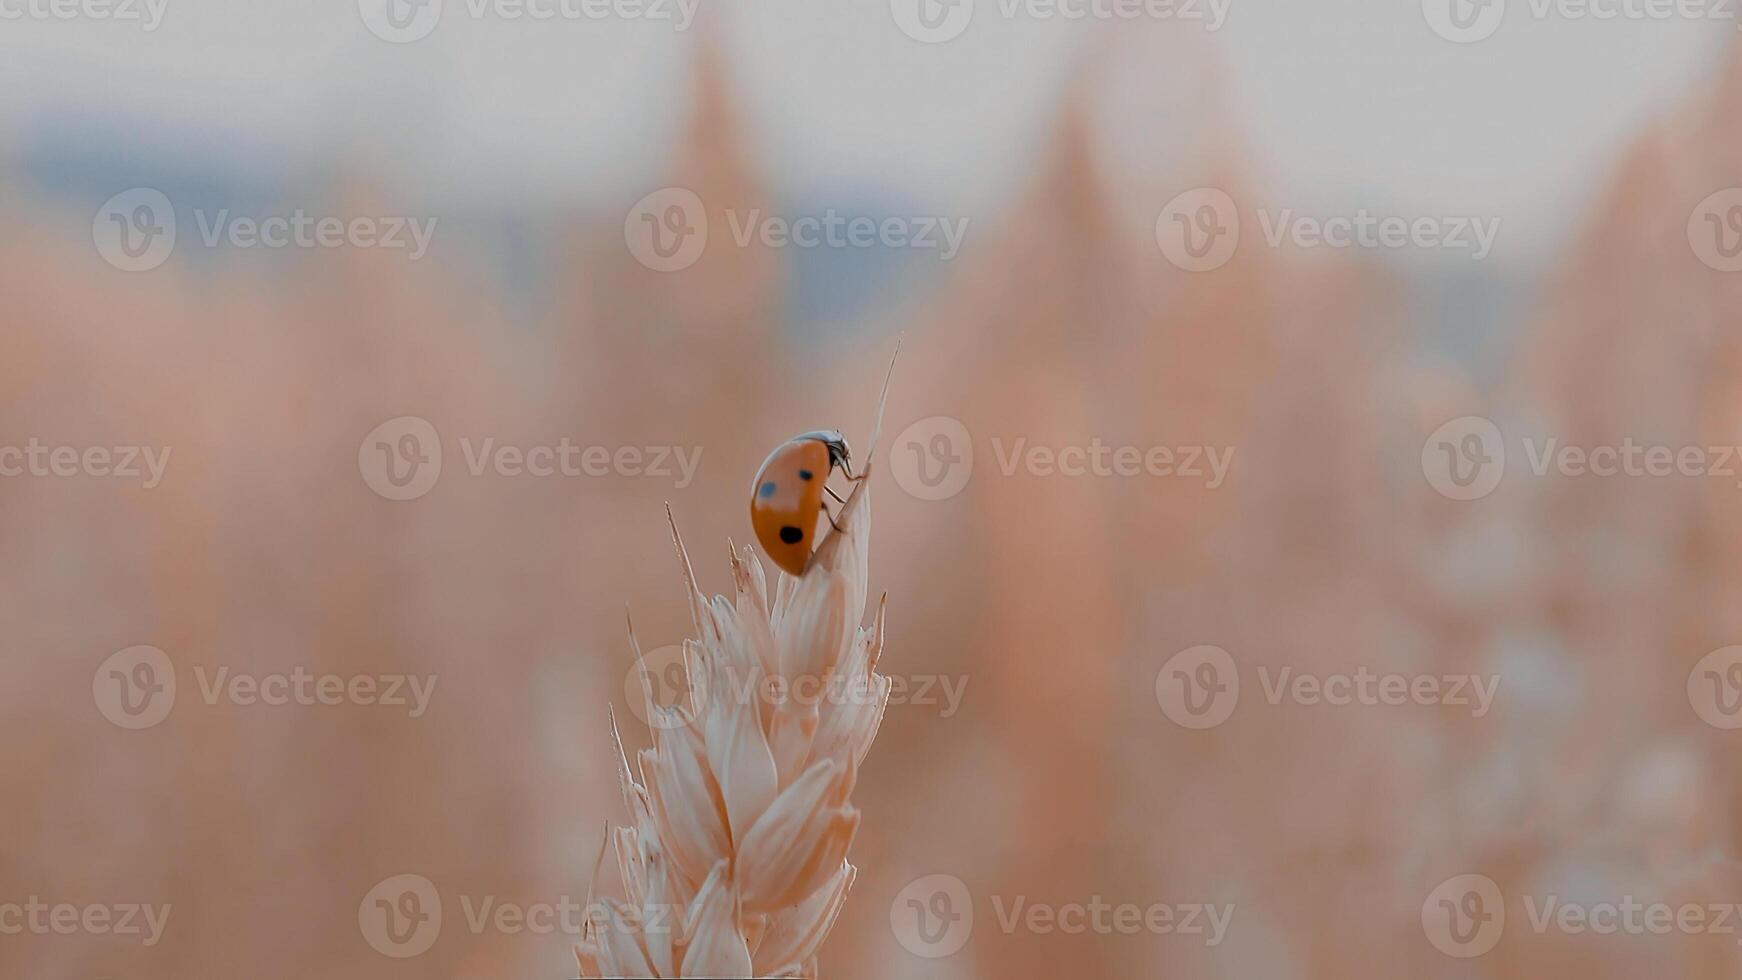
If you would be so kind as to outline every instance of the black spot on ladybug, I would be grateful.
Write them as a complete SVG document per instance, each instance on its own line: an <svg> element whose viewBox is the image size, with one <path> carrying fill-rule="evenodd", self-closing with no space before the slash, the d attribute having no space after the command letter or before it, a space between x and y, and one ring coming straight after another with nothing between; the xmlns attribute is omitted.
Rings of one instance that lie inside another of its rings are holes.
<svg viewBox="0 0 1742 980"><path fill-rule="evenodd" d="M809 469L800 469L798 473L801 480L808 481L812 480L814 475Z"/></svg>
<svg viewBox="0 0 1742 980"><path fill-rule="evenodd" d="M796 544L803 540L804 534L801 529L790 525L781 526L779 533L780 540L786 544Z"/></svg>
<svg viewBox="0 0 1742 980"><path fill-rule="evenodd" d="M759 496L763 498L771 497L776 492L776 484L772 481L768 481L763 483L759 489Z"/></svg>

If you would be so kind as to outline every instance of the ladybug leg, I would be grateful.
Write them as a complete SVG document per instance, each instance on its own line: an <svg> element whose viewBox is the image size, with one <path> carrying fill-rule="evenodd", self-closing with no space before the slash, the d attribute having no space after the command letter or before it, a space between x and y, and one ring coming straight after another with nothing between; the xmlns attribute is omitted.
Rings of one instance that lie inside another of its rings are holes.
<svg viewBox="0 0 1742 980"><path fill-rule="evenodd" d="M826 485L824 487L824 491L837 502L844 505L846 502L842 497L831 488Z"/></svg>
<svg viewBox="0 0 1742 980"><path fill-rule="evenodd" d="M850 462L842 461L839 467L849 482L857 482L863 479L865 475L861 473L857 475L853 474L850 467Z"/></svg>
<svg viewBox="0 0 1742 980"><path fill-rule="evenodd" d="M834 516L825 503L820 504L820 508L824 514L828 518L832 528L837 533L844 533L843 530L836 521Z"/></svg>

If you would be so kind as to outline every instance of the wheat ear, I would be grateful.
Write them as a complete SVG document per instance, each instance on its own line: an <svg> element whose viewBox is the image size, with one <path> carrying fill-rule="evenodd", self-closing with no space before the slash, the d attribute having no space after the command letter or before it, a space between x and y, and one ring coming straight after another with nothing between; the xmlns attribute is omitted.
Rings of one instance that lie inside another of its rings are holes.
<svg viewBox="0 0 1742 980"><path fill-rule="evenodd" d="M864 627L871 481L861 479L840 511L841 531L824 539L801 578L779 573L772 599L763 567L749 547L730 553L736 597L704 598L673 520L672 527L697 636L685 642L683 660L691 695L671 709L656 704L632 625L630 631L655 744L631 765L612 715L621 786L630 821L613 833L624 899L606 898L588 918L576 952L583 977L686 977L817 976L817 951L839 914L857 870L845 859L861 817L849 801L859 765L877 733L889 695L889 678L875 673L885 634L883 601L870 627Z"/></svg>

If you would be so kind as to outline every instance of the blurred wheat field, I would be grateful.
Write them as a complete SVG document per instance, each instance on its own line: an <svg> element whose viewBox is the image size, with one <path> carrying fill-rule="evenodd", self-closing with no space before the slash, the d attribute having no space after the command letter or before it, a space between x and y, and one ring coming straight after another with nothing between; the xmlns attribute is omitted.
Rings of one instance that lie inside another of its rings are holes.
<svg viewBox="0 0 1742 980"><path fill-rule="evenodd" d="M1209 272L1176 269L1156 248L1155 218L1182 190L1216 186L1252 212L1279 202L1216 95L1167 122L1178 144L1167 165L1136 166L1114 144L1143 104L1085 63L1056 104L1023 184L973 220L959 260L891 275L884 303L805 332L795 250L731 241L731 215L783 205L729 67L704 43L689 66L687 121L645 189L689 188L707 207L711 245L692 266L661 274L626 249L621 209L551 214L525 234L547 275L529 291L488 234L455 219L420 262L362 247L208 256L190 244L148 275L119 273L91 246L88 205L27 192L25 175L0 173L0 445L167 447L163 480L0 478L0 622L7 626L0 902L161 903L172 909L159 942L118 935L0 934L0 975L24 977L570 977L577 933L502 923L491 909L585 902L604 825L622 819L606 710L615 704L631 751L652 741L626 705L626 602L646 647L678 644L690 630L664 523L669 502L710 594L726 591L724 542L750 542L745 493L767 450L800 430L835 426L862 440L895 336L903 340L881 449L893 471L914 423L953 418L973 437L974 473L960 493L932 501L883 472L870 590L892 597L883 670L913 686L889 711L859 777L858 880L820 960L827 977L1734 977L1742 967L1736 937L1711 931L1605 935L1533 928L1521 895L1708 906L1740 901L1736 737L1689 708L1689 672L1742 629L1729 588L1742 574L1733 479L1519 479L1521 456L1492 497L1455 502L1422 478L1422 445L1447 419L1475 415L1574 444L1734 445L1742 435L1742 286L1688 249L1688 212L1738 176L1742 57L1623 146L1576 239L1503 338L1472 356L1446 356L1420 283L1365 255L1262 246L1254 220L1233 259ZM1257 668L1303 672L1497 677L1493 709L1267 703ZM1229 447L1227 480L1073 479L1000 469L1003 452L1024 444ZM486 439L508 446L676 447L699 454L693 476L472 476L467 455ZM361 703L264 705L204 694L216 673L433 677L426 711ZM1226 935L1076 933L1001 924L1017 897L1028 903L1230 906ZM1506 895L1507 930L1490 952L1455 959L1424 936L1424 902L1444 880L1481 873ZM1240 704L1228 722L1194 731L1157 706L1158 677L1178 652L1221 647L1241 666ZM164 651L177 679L174 709L159 723L129 732L91 703L105 658L141 643ZM372 429L410 415L441 433L442 477L415 500L387 500L358 469ZM903 888L928 874L959 877L972 893L974 929L961 952L928 959L902 940ZM414 956L382 955L358 921L379 883L411 873L440 894L440 937ZM393 212L393 182L359 167L298 190L333 215ZM915 695L941 677L960 703Z"/></svg>

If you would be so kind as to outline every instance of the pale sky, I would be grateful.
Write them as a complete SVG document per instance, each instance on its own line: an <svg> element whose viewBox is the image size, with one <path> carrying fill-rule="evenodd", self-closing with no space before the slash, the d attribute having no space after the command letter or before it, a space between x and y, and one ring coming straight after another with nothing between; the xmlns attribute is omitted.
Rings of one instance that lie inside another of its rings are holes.
<svg viewBox="0 0 1742 980"><path fill-rule="evenodd" d="M1255 160L1274 188L1306 207L1380 206L1396 212L1502 214L1508 223L1504 255L1527 259L1560 241L1606 175L1616 152L1644 121L1708 81L1724 44L1737 44L1735 20L1580 20L1511 0L1493 36L1465 45L1434 34L1422 0L1228 0L1221 29L1207 32L1204 22L1036 20L1034 5L1116 0L1025 0L1012 17L1001 8L1018 0L980 0L959 37L929 45L902 33L889 0L765 0L703 4L702 20L716 19L739 85L738 98L779 186L805 189L851 183L895 188L912 199L969 209L996 201L1022 180L1088 32L1141 33L1122 43L1154 61L1154 73L1121 71L1115 82L1158 90L1192 87L1179 65L1206 57L1223 61ZM475 17L464 0L448 0L430 35L394 45L371 34L355 0L0 0L0 147L88 120L127 133L126 142L201 158L233 145L293 167L343 147L366 147L370 159L423 199L477 203L612 199L648 185L677 123L695 29L634 19L507 20L495 6ZM32 5L134 3L142 17L161 4L161 26L31 15ZM1170 91L1154 91L1157 139L1166 142ZM679 17L678 0L635 0L666 5Z"/></svg>

